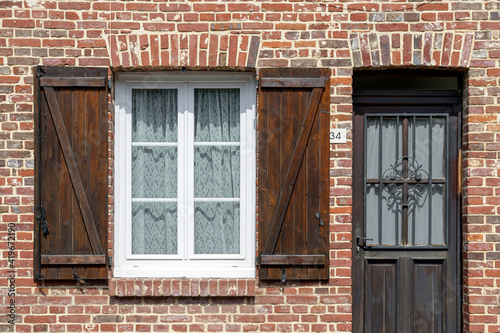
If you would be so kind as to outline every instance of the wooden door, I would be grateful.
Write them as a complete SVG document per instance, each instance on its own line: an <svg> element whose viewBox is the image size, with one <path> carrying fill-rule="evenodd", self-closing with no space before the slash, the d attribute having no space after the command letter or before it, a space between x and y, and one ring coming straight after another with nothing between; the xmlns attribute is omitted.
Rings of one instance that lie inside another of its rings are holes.
<svg viewBox="0 0 500 333"><path fill-rule="evenodd" d="M410 332L436 333L441 332L458 332L461 326L460 305L461 300L460 281L460 237L458 164L460 143L460 100L458 91L363 91L354 96L354 139L353 252L353 332L397 333Z"/></svg>

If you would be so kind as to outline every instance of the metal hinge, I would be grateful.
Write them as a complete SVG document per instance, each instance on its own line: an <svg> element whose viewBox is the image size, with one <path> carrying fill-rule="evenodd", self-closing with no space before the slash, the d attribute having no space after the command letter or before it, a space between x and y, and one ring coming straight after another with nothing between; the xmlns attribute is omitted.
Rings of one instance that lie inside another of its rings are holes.
<svg viewBox="0 0 500 333"><path fill-rule="evenodd" d="M49 233L48 224L46 218L46 213L43 207L44 206L37 206L37 220L39 221L42 232L45 235L43 236L47 236Z"/></svg>
<svg viewBox="0 0 500 333"><path fill-rule="evenodd" d="M259 79L256 79L255 82L255 86L257 90L259 87Z"/></svg>
<svg viewBox="0 0 500 333"><path fill-rule="evenodd" d="M111 269L112 267L112 261L113 261L111 256L108 256L107 258L108 268Z"/></svg>
<svg viewBox="0 0 500 333"><path fill-rule="evenodd" d="M113 81L111 77L108 77L108 90L109 90L111 91L113 87Z"/></svg>
<svg viewBox="0 0 500 333"><path fill-rule="evenodd" d="M43 274L39 273L41 272L36 272L35 274L35 278L38 280L43 280Z"/></svg>
<svg viewBox="0 0 500 333"><path fill-rule="evenodd" d="M37 69L36 77L39 78L43 77L45 73L44 72L41 66L38 66Z"/></svg>

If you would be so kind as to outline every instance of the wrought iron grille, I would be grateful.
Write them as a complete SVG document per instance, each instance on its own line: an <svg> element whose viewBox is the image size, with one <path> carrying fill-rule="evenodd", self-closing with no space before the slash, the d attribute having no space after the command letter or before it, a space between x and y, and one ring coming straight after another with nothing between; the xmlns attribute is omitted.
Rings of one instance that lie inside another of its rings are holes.
<svg viewBox="0 0 500 333"><path fill-rule="evenodd" d="M407 247L432 246L441 247L446 246L447 215L446 211L448 167L447 115L439 114L411 115L405 114L377 115L371 114L365 116L365 176L364 182L365 210L365 235L368 239L365 245L377 247Z"/></svg>

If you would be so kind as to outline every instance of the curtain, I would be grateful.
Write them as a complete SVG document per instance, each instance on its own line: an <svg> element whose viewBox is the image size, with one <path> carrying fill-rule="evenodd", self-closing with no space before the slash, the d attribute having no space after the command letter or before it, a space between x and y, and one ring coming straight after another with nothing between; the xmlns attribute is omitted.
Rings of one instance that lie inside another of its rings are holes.
<svg viewBox="0 0 500 333"><path fill-rule="evenodd" d="M177 119L178 115L177 102L177 89L134 89L132 95L132 196L135 200L132 205L132 254L177 254L177 146ZM157 199L175 199L174 202L140 202L140 198Z"/></svg>
<svg viewBox="0 0 500 333"><path fill-rule="evenodd" d="M194 175L187 175L194 180L194 198L190 198L188 204L194 204L194 230L187 231L193 233L195 254L236 254L240 252L240 98L239 89L194 89ZM132 102L132 196L134 200L132 207L132 254L177 254L177 183L178 173L177 144L177 89L142 89L133 91ZM141 198L148 199L171 199L166 202L141 202ZM180 161L181 166L186 161Z"/></svg>
<svg viewBox="0 0 500 333"><path fill-rule="evenodd" d="M240 98L238 89L195 89L194 98L195 105L194 114L195 130L194 139L195 143L194 152L194 246L196 254L236 254L240 252L240 224L239 213L240 179ZM232 201L216 201L223 198L228 199L235 199Z"/></svg>

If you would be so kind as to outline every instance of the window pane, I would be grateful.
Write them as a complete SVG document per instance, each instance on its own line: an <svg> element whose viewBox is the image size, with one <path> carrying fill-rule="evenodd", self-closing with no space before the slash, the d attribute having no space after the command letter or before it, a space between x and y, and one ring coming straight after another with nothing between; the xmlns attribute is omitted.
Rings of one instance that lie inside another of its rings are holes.
<svg viewBox="0 0 500 333"><path fill-rule="evenodd" d="M397 151L397 147L396 143L398 142L401 147L401 131L398 127L397 120L398 119L394 118L383 117L381 153L382 155L382 174L386 173L386 171L391 170L397 161L401 154Z"/></svg>
<svg viewBox="0 0 500 333"><path fill-rule="evenodd" d="M429 185L426 184L409 185L408 196L409 217L408 220L408 243L411 245L429 245L429 226L430 210L434 210L436 208L431 205L429 195Z"/></svg>
<svg viewBox="0 0 500 333"><path fill-rule="evenodd" d="M382 227L381 234L382 245L397 245L401 244L401 228L402 186L393 184L389 184L387 185L383 185L383 190L381 204L381 223Z"/></svg>
<svg viewBox="0 0 500 333"><path fill-rule="evenodd" d="M432 178L445 178L445 152L446 148L445 141L445 117L433 117L432 122Z"/></svg>
<svg viewBox="0 0 500 333"><path fill-rule="evenodd" d="M370 239L366 241L366 244L371 245L379 245L379 228L380 230L379 221L379 197L380 193L379 189L379 185L372 184L374 185L367 185L366 192L366 224L365 231L366 237Z"/></svg>
<svg viewBox="0 0 500 333"><path fill-rule="evenodd" d="M378 178L381 173L379 162L379 154L380 144L379 140L380 122L380 117L371 117L367 118L366 139L366 152L367 160L366 165L368 178Z"/></svg>
<svg viewBox="0 0 500 333"><path fill-rule="evenodd" d="M177 254L177 202L159 203L140 203L134 202L132 205L132 254Z"/></svg>
<svg viewBox="0 0 500 333"><path fill-rule="evenodd" d="M132 89L132 142L177 142L177 119L178 115L177 98L177 89Z"/></svg>
<svg viewBox="0 0 500 333"><path fill-rule="evenodd" d="M413 159L408 162L412 164L410 168L410 173L409 177L414 179L416 175L422 178L429 178L430 162L432 157L429 150L430 144L430 132L429 130L430 118L427 117L423 118L419 117L411 118L409 119L408 140L408 146L409 156ZM411 172L413 171L417 172L414 174Z"/></svg>
<svg viewBox="0 0 500 333"><path fill-rule="evenodd" d="M195 89L194 95L195 101L195 108L194 112L195 120L195 142L240 142L240 93L239 89Z"/></svg>
<svg viewBox="0 0 500 333"><path fill-rule="evenodd" d="M133 146L132 149L132 196L135 198L177 198L177 147L155 147Z"/></svg>
<svg viewBox="0 0 500 333"><path fill-rule="evenodd" d="M194 194L196 198L238 198L240 185L240 148L235 146L199 146L195 147L194 186L195 187Z"/></svg>
<svg viewBox="0 0 500 333"><path fill-rule="evenodd" d="M431 195L432 203L432 222L431 226L432 228L431 245L445 245L445 221L445 197L444 193L445 189L443 184L434 184L432 187L432 197Z"/></svg>
<svg viewBox="0 0 500 333"><path fill-rule="evenodd" d="M240 254L240 212L239 203L229 202L195 202L195 219L194 224L195 242L194 246L195 254Z"/></svg>

